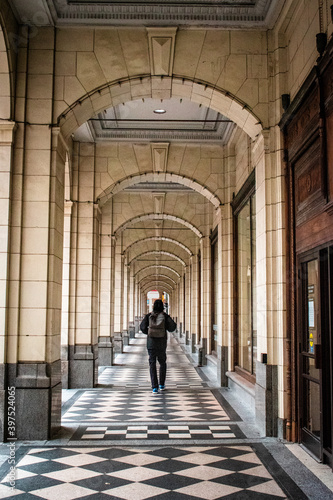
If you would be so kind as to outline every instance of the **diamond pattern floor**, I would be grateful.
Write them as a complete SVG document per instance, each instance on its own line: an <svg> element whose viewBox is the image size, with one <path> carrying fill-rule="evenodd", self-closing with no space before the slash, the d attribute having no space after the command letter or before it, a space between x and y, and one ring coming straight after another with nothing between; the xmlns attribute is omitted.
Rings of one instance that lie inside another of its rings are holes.
<svg viewBox="0 0 333 500"><path fill-rule="evenodd" d="M0 484L0 498L35 499L108 499L142 500L150 498L162 500L177 499L181 500L200 499L212 500L219 499L285 499L289 498L282 485L278 484L261 460L258 451L249 445L243 446L194 447L126 448L95 448L40 448L30 449L17 465L16 490L11 490L8 476L4 477ZM299 499L304 498L299 490Z"/></svg>
<svg viewBox="0 0 333 500"><path fill-rule="evenodd" d="M211 389L183 352L175 339L171 338L168 347L167 391L154 396L151 392L144 335L138 335L116 360L117 365L100 370L99 388L78 391L63 404L62 430L56 440L35 444L17 443L15 488L11 488L8 461L4 462L0 470L0 498L59 500L83 499L98 500L155 500L279 499L304 500L308 498L273 457L263 443L249 440L240 428L242 421L226 401L219 390ZM321 500L327 499L321 494Z"/></svg>

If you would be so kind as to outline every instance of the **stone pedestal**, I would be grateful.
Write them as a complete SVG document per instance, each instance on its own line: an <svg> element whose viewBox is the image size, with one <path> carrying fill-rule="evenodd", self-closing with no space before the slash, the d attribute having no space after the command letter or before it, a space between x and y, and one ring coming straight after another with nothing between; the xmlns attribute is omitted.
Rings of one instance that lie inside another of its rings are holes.
<svg viewBox="0 0 333 500"><path fill-rule="evenodd" d="M59 359L53 363L30 363L8 364L7 369L8 380L7 388L15 387L15 406L16 410L15 417L16 437L20 440L42 440L51 439L59 431L61 424L61 363ZM8 426L6 425L4 431L5 438L12 437L8 435ZM8 395L6 387L6 400Z"/></svg>
<svg viewBox="0 0 333 500"><path fill-rule="evenodd" d="M98 350L98 362L99 366L112 366L113 362L113 346L111 341L111 337L99 337Z"/></svg>
<svg viewBox="0 0 333 500"><path fill-rule="evenodd" d="M135 331L135 333L139 333L140 322L140 318L139 317L135 317L134 325Z"/></svg>
<svg viewBox="0 0 333 500"><path fill-rule="evenodd" d="M68 351L68 346L62 345L61 348L61 374L62 388L64 389L68 389L68 380L69 372Z"/></svg>
<svg viewBox="0 0 333 500"><path fill-rule="evenodd" d="M206 338L202 338L201 340L202 352L202 366L205 366L207 363L206 354L207 356L207 340Z"/></svg>
<svg viewBox="0 0 333 500"><path fill-rule="evenodd" d="M129 325L128 331L129 337L130 339L135 338L135 327L134 322L130 322Z"/></svg>
<svg viewBox="0 0 333 500"><path fill-rule="evenodd" d="M97 344L93 346L86 345L69 346L69 388L91 388L97 385L98 381L98 346Z"/></svg>
<svg viewBox="0 0 333 500"><path fill-rule="evenodd" d="M185 341L186 345L190 345L190 336L189 331L186 331L185 337Z"/></svg>
<svg viewBox="0 0 333 500"><path fill-rule="evenodd" d="M182 325L183 327L182 322L180 322L179 325L179 336L181 339L182 335Z"/></svg>
<svg viewBox="0 0 333 500"><path fill-rule="evenodd" d="M196 334L192 333L191 336L191 352L192 354L196 353Z"/></svg>
<svg viewBox="0 0 333 500"><path fill-rule="evenodd" d="M257 361L256 366L255 402L255 407L256 423L262 434L269 437L273 437L277 436L278 418L278 387L277 366L273 365L268 365Z"/></svg>
<svg viewBox="0 0 333 500"><path fill-rule="evenodd" d="M123 351L123 341L122 336L120 332L114 334L113 341L114 352L115 354L122 353Z"/></svg>
<svg viewBox="0 0 333 500"><path fill-rule="evenodd" d="M217 378L218 382L221 387L227 387L228 385L228 378L226 374L228 370L228 346L222 346L218 345L217 348L217 356L218 360L217 367Z"/></svg>
<svg viewBox="0 0 333 500"><path fill-rule="evenodd" d="M129 345L129 337L127 329L126 331L125 329L122 333L122 349L124 352L124 347Z"/></svg>

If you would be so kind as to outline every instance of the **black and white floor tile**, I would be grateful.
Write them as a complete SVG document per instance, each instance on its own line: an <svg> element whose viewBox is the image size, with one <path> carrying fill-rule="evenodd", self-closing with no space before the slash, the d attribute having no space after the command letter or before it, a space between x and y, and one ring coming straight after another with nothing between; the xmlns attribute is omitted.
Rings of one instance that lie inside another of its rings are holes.
<svg viewBox="0 0 333 500"><path fill-rule="evenodd" d="M230 420L227 414L209 390L189 390L185 389L180 391L167 390L157 395L152 394L150 390L95 390L81 391L76 400L63 416L63 423L78 422L121 422L125 421L136 422L175 421L179 422L184 421L206 421L217 422Z"/></svg>
<svg viewBox="0 0 333 500"><path fill-rule="evenodd" d="M153 424L149 425L124 425L102 426L93 425L89 426L80 426L75 433L71 440L109 440L113 441L146 439L151 440L181 440L185 439L200 440L244 438L245 437L237 425L204 425L200 424L186 425L168 425Z"/></svg>
<svg viewBox="0 0 333 500"><path fill-rule="evenodd" d="M203 499L207 500L260 499L280 500L290 498L301 500L306 498L293 482L279 470L279 477L274 479L274 473L279 467L271 462L268 469L260 458L260 452L250 445L236 446L215 446L139 448L120 447L48 448L30 449L17 465L16 490L11 490L8 476L4 477L0 484L0 497L21 500L44 499L49 500L60 499L139 500L151 499L166 500L188 500Z"/></svg>
<svg viewBox="0 0 333 500"><path fill-rule="evenodd" d="M105 500L219 500L265 500L304 500L308 498L273 457L267 446L246 436L244 423L222 395L220 390L211 388L183 352L176 340L171 337L168 347L167 391L154 396L150 388L145 336L139 334L116 360L116 366L101 369L98 388L71 392L63 406L62 430L57 440L37 444L17 443L15 488L11 488L8 462L4 461L0 469L0 498L13 498L17 500L70 500L74 499ZM325 496L320 495L320 500L326 500Z"/></svg>

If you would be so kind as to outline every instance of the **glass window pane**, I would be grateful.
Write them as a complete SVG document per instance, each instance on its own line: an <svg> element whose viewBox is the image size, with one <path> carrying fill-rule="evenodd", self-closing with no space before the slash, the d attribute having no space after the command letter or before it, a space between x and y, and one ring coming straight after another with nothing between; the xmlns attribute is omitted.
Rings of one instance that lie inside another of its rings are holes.
<svg viewBox="0 0 333 500"><path fill-rule="evenodd" d="M307 306L308 310L307 319L307 350L309 354L314 354L314 348L315 344L318 344L318 313L319 315L318 306L319 302L318 297L318 260L316 259L307 263Z"/></svg>
<svg viewBox="0 0 333 500"><path fill-rule="evenodd" d="M319 384L308 380L305 380L304 388L306 393L305 396L305 404L306 406L305 411L306 417L305 426L310 432L319 437L320 437L320 388Z"/></svg>
<svg viewBox="0 0 333 500"><path fill-rule="evenodd" d="M257 302L256 285L256 210L255 195L253 195L251 199L251 246L252 252L251 273L251 277L252 285L251 283L252 299L252 361L253 369L252 371L255 375L256 371L257 347L257 323L256 306Z"/></svg>
<svg viewBox="0 0 333 500"><path fill-rule="evenodd" d="M238 216L238 222L237 226L238 230L238 256L237 254L238 275L238 362L239 366L251 372L252 370L252 348L251 306L251 237L250 230L251 226L250 221L250 202L249 200L240 212Z"/></svg>

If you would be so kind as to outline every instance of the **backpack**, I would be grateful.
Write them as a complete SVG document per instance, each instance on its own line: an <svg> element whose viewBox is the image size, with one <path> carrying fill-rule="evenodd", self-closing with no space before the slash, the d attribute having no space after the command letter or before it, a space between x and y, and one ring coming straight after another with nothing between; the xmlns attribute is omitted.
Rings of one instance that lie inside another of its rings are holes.
<svg viewBox="0 0 333 500"><path fill-rule="evenodd" d="M149 337L156 338L164 338L166 334L165 320L165 316L163 312L163 316L161 319L160 313L156 316L151 314L149 318L148 335Z"/></svg>

